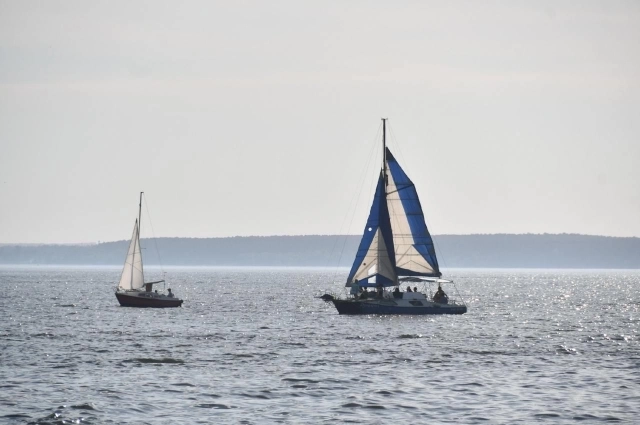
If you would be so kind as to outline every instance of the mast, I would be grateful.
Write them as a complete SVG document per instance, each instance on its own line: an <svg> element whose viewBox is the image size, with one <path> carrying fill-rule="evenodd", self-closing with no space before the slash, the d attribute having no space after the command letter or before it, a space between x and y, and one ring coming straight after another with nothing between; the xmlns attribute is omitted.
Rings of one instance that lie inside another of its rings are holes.
<svg viewBox="0 0 640 425"><path fill-rule="evenodd" d="M141 209L142 197L144 192L140 192L139 209L138 224L139 228L141 224ZM139 235L139 229L138 231L138 237Z"/></svg>
<svg viewBox="0 0 640 425"><path fill-rule="evenodd" d="M383 148L382 158L383 166L383 173L384 185L385 193L386 195L387 177L386 155L386 122L387 118L382 118L383 124L383 138L382 136Z"/></svg>
<svg viewBox="0 0 640 425"><path fill-rule="evenodd" d="M133 282L133 275L134 271L135 257L136 247L139 246L140 242L140 238L139 237L140 233L141 217L141 209L142 197L144 192L140 192L139 209L139 214L137 224L136 235L135 237L136 239L133 252L132 254L131 271L131 282ZM142 257L141 259L141 268L142 266ZM143 278L143 284L144 282L144 276Z"/></svg>
<svg viewBox="0 0 640 425"><path fill-rule="evenodd" d="M143 193L145 192L140 192L139 210L138 227L138 232L137 243L139 247L140 251L140 267L142 278L142 283L144 287L144 273L143 264L142 253L142 249L140 245L140 240L141 218L141 209Z"/></svg>

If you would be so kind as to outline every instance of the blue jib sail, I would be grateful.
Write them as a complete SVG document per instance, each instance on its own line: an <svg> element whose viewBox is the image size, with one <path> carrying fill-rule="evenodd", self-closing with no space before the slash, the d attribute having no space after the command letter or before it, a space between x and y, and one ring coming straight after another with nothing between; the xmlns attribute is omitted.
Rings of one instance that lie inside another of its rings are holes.
<svg viewBox="0 0 640 425"><path fill-rule="evenodd" d="M354 282L363 287L390 286L397 285L397 276L395 270L395 258L393 241L388 208L386 200L384 179L381 172L370 212L356 256L345 286L349 286Z"/></svg>
<svg viewBox="0 0 640 425"><path fill-rule="evenodd" d="M396 275L401 276L416 276L437 277L441 276L435 252L434 244L426 225L423 212L415 186L400 166L390 150L386 147L386 161L389 172L386 190L386 195L393 236L393 242L395 249Z"/></svg>

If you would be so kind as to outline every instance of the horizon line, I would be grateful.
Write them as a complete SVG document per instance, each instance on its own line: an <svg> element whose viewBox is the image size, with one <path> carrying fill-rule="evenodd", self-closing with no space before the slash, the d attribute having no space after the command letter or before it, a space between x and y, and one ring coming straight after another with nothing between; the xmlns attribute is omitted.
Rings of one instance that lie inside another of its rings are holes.
<svg viewBox="0 0 640 425"><path fill-rule="evenodd" d="M462 237L485 236L580 236L609 238L628 239L635 239L640 238L640 236L619 236L573 233L548 233L477 233L455 234L450 233L444 234L432 234L431 237L456 236ZM249 238L301 237L359 237L359 234L306 234L302 235L249 235L197 237L177 236L163 236L152 238L140 238L144 240L167 239L220 239ZM0 242L0 247L5 246L90 246L127 241L129 239L120 239L109 241L81 242Z"/></svg>

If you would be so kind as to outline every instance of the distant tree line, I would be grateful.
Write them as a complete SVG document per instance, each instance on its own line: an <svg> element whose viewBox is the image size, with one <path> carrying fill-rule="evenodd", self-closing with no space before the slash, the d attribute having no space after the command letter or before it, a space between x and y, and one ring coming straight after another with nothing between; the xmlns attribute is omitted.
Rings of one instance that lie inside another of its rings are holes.
<svg viewBox="0 0 640 425"><path fill-rule="evenodd" d="M615 268L629 269L640 268L640 238L628 238L563 234L494 234L490 235L444 235L434 236L440 266L444 268ZM360 241L360 236L314 235L304 236L235 237L225 238L162 238L142 240L143 256L146 265L213 266L308 266L323 267L350 266ZM124 261L129 241L118 241L86 245L0 245L0 264L69 265L120 265Z"/></svg>

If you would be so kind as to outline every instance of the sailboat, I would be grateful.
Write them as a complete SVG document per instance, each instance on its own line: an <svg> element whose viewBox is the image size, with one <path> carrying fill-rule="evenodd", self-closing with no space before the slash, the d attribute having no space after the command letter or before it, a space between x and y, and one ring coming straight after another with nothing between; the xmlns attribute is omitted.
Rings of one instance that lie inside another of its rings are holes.
<svg viewBox="0 0 640 425"><path fill-rule="evenodd" d="M183 300L176 298L172 293L170 288L167 295L151 290L154 284L164 283L164 280L148 282L144 282L144 274L140 243L140 230L142 198L144 192L140 192L139 215L135 222L132 236L119 283L116 289L115 295L121 306L130 307L154 307L158 308L175 307L181 307Z"/></svg>
<svg viewBox="0 0 640 425"><path fill-rule="evenodd" d="M427 228L423 212L414 183L410 180L386 145L386 119L383 119L383 161L372 205L356 255L345 285L351 289L347 298L343 299L327 294L323 295L324 300L333 302L339 314L405 314L416 315L439 314L464 314L467 310L466 304L451 300L440 286L453 281L442 279L432 238ZM426 287L427 282L438 283L438 290L431 298L424 292L419 292L416 285L413 290L409 287L420 282ZM405 292L400 289L405 284L409 285Z"/></svg>

